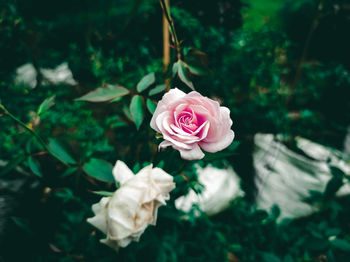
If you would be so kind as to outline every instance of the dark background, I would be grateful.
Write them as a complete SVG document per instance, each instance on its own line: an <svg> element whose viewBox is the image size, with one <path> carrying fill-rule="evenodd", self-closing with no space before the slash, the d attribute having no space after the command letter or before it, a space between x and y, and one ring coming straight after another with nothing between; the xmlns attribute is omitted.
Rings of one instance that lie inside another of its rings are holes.
<svg viewBox="0 0 350 262"><path fill-rule="evenodd" d="M204 215L197 219L191 213L186 221L170 202L170 208L161 208L157 227L149 228L138 243L134 243L117 254L97 241L102 236L84 221L91 215L90 206L100 198L88 190L113 190L115 186L91 180L80 167L93 156L114 163L116 159L122 159L137 171L144 162L165 160L165 169L175 175L181 161L172 150L153 158L152 151L158 142L148 126L151 114L147 113L139 133L122 109L131 102L128 97L117 103L96 104L77 102L73 100L105 83L117 83L132 91L142 76L154 71L160 84L169 76L171 69L163 74L162 55L162 11L158 1L144 0L106 0L102 1L82 0L45 1L41 0L2 0L0 4L0 99L9 111L26 123L33 122L33 113L45 98L56 95L56 105L43 116L35 128L42 137L59 139L80 166L66 177L66 167L47 154L37 157L44 178L22 174L31 172L26 158L35 151L40 151L40 146L34 143L32 151L27 151L30 135L4 115L0 115L0 159L8 164L0 167L0 261L241 261L289 262L294 261L350 261L349 198L325 203L321 212L308 218L277 224L278 210L271 215L253 208L256 191L253 181L255 175L252 164L253 136L259 132L286 135L289 148L294 148L294 136L302 136L327 146L341 150L350 120L350 2L340 0L228 1L171 0L171 12L187 61L191 61L190 47L200 51L202 64L207 70L206 75L190 77L198 92L220 100L222 104L230 108L236 139L240 144L235 154L224 158L225 163L231 163L241 178L246 197L234 203L230 209L219 215L209 218ZM42 84L40 72L35 89L14 84L13 79L19 66L31 62L35 68L53 68L66 61L78 85L73 86ZM341 247L330 246L328 239L332 230L338 232L345 241ZM173 192L173 197L183 194L190 187L179 179L177 191ZM171 85L190 91L178 78L172 78ZM172 62L176 62L176 53L172 50ZM194 172L187 165L188 173Z"/></svg>

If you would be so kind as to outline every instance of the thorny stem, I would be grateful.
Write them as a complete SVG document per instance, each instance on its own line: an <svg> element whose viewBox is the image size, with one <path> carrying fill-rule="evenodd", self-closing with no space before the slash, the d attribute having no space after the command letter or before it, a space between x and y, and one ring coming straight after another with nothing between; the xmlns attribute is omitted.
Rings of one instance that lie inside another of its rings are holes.
<svg viewBox="0 0 350 262"><path fill-rule="evenodd" d="M43 147L44 149L61 162L65 165L69 165L56 157L51 151L47 145L41 137L28 125L23 122L15 116L8 111L4 105L0 104L0 109L2 109L3 113L3 114L8 116L17 123L28 131L29 131L32 136L34 136Z"/></svg>
<svg viewBox="0 0 350 262"><path fill-rule="evenodd" d="M165 0L160 0L160 4L162 8L166 18L169 24L170 28L170 32L172 36L173 41L175 44L176 49L177 53L177 57L180 61L181 57L181 46L176 33L174 23L172 18L171 18L169 9L165 2Z"/></svg>

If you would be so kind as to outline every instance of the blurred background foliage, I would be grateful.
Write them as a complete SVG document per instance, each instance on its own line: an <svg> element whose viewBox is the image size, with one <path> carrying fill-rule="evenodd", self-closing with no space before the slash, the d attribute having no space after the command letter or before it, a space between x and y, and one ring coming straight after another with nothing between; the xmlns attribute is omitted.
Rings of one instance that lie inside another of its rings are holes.
<svg viewBox="0 0 350 262"><path fill-rule="evenodd" d="M157 102L165 91L152 96L146 91L138 92L135 88L142 77L155 71L155 85L161 85L171 74L171 67L163 73L162 50L162 13L158 0L106 0L102 1L82 0L45 1L41 0L6 0L0 2L0 102L13 114L34 129L50 146L57 156L50 156L30 134L3 114L0 117L1 194L8 205L2 212L12 219L4 219L0 239L0 261L228 261L232 262L243 261L289 262L293 261L346 262L350 260L350 199L345 197L340 201L331 199L321 212L308 218L277 224L278 208L270 214L253 209L255 193L252 159L253 137L257 132L280 133L287 137L302 136L332 147L341 149L350 119L350 36L350 2L343 0L287 0L283 1L263 0L207 0L171 0L171 12L187 63L198 63L205 74L189 76L196 89L202 94L220 100L222 104L230 108L237 140L241 142L234 154L217 155L215 164L231 163L242 178L242 185L246 192L246 197L238 200L225 212L214 217L182 213L175 209L173 202L159 211L158 226L149 228L138 243L134 243L117 253L97 242L102 235L85 222L86 218L92 215L90 208L100 197L90 192L97 190L115 190L114 185L91 178L99 167L95 160L113 163L118 159L124 160L136 171L151 161L174 175L178 186L172 198L187 192L188 188L197 182L190 165L184 163L172 149L156 154L158 141L149 126L151 114L146 108L146 100ZM106 84L124 86L131 94L110 103L90 103L73 100ZM43 82L39 68L54 68L66 61L78 85L52 84ZM36 88L16 84L13 80L17 67L31 62L38 72ZM132 95L140 94L144 119L138 132L128 110ZM38 108L44 100L53 96L55 104L39 116ZM175 77L171 79L171 85L190 91L187 85ZM193 176L193 183L189 184L176 174L183 171L189 177ZM176 63L176 52L172 50L171 61ZM341 238L331 242L327 239L335 235ZM104 163L104 168L108 170L110 164Z"/></svg>

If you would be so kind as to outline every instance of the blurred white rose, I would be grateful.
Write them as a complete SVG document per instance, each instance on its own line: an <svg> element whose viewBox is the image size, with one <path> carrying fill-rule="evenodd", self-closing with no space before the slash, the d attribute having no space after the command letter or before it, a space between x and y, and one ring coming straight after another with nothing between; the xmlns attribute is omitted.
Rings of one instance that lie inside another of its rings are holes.
<svg viewBox="0 0 350 262"><path fill-rule="evenodd" d="M61 85L61 84L68 85L75 85L78 83L74 79L71 70L70 70L67 62L65 62L52 69L47 69L41 68L39 69L42 76L42 84L46 84ZM14 84L19 85L27 86L31 88L35 88L38 84L37 81L38 73L36 68L30 62L21 66L16 69L16 74L14 78Z"/></svg>
<svg viewBox="0 0 350 262"><path fill-rule="evenodd" d="M243 196L244 194L240 187L240 179L231 167L220 169L209 165L203 168L195 164L196 171L198 175L198 181L205 187L199 195L192 190L185 196L178 197L175 201L176 208L186 212L190 211L190 210L194 204L198 204L201 210L210 215L214 215L224 210L229 206L231 201L240 196Z"/></svg>
<svg viewBox="0 0 350 262"><path fill-rule="evenodd" d="M277 205L280 209L279 222L284 218L297 218L307 216L319 210L319 206L306 201L311 195L311 191L322 193L324 192L328 183L333 176L329 166L331 165L340 169L346 174L350 173L350 165L343 160L342 153L338 151L316 143L301 137L296 137L296 145L300 151L298 152L293 151L283 144L281 136L270 134L256 134L254 138L255 147L253 156L256 175L256 183L258 191L258 195L256 200L258 209L271 210L272 206ZM350 194L350 184L346 182L346 178L344 178L344 184L338 191L336 196L342 196ZM301 150L304 154L300 154Z"/></svg>
<svg viewBox="0 0 350 262"><path fill-rule="evenodd" d="M158 207L166 205L165 200L169 200L169 192L176 187L173 181L173 177L158 167L152 169L152 165L147 166L134 175L124 162L118 160L113 170L113 174L116 181L120 183L121 187L110 197L103 197L100 202L92 206L95 216L86 220L107 235L106 239L102 239L101 242L116 250L120 247L125 247L132 241L140 241L138 240L149 224L156 225Z"/></svg>

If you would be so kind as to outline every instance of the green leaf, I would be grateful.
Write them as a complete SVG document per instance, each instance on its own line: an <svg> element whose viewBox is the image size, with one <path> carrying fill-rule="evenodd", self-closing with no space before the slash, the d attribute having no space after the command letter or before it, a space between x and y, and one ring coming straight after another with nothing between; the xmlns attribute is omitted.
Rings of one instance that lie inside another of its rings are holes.
<svg viewBox="0 0 350 262"><path fill-rule="evenodd" d="M332 174L337 176L339 177L343 177L347 175L339 168L335 166L331 165L330 164L330 169Z"/></svg>
<svg viewBox="0 0 350 262"><path fill-rule="evenodd" d="M143 106L143 100L141 96L137 95L135 95L132 99L130 105L130 111L132 118L132 119L138 130L141 125L144 117Z"/></svg>
<svg viewBox="0 0 350 262"><path fill-rule="evenodd" d="M19 227L27 233L31 235L35 235L34 234L33 230L31 230L29 222L26 219L18 217L11 217L12 221Z"/></svg>
<svg viewBox="0 0 350 262"><path fill-rule="evenodd" d="M48 98L47 98L42 102L37 111L37 115L40 115L45 112L52 107L55 103L55 96L56 95L52 96Z"/></svg>
<svg viewBox="0 0 350 262"><path fill-rule="evenodd" d="M204 75L209 72L208 67L208 55L203 52L197 49L193 48L190 48L186 50L185 57L186 65L191 74L198 75Z"/></svg>
<svg viewBox="0 0 350 262"><path fill-rule="evenodd" d="M153 84L155 83L155 73L153 72L143 77L137 85L137 91L140 92L144 91L145 90Z"/></svg>
<svg viewBox="0 0 350 262"><path fill-rule="evenodd" d="M333 247L346 252L350 252L350 243L347 241L343 239L339 239L337 238L332 241L331 240L331 244Z"/></svg>
<svg viewBox="0 0 350 262"><path fill-rule="evenodd" d="M275 255L271 253L263 253L262 255L263 261L268 262L281 262L281 260Z"/></svg>
<svg viewBox="0 0 350 262"><path fill-rule="evenodd" d="M153 114L156 109L157 105L156 103L149 99L147 99L146 103L147 107L150 112L151 113Z"/></svg>
<svg viewBox="0 0 350 262"><path fill-rule="evenodd" d="M115 182L112 172L113 167L110 163L106 161L101 159L91 158L88 162L84 164L83 169L89 176L93 177L98 180L105 182Z"/></svg>
<svg viewBox="0 0 350 262"><path fill-rule="evenodd" d="M240 142L238 141L233 141L231 145L224 150L219 152L214 153L210 153L206 152L205 154L205 158L204 156L203 161L211 161L219 159L221 159L234 155L238 154L235 151L238 146L239 146Z"/></svg>
<svg viewBox="0 0 350 262"><path fill-rule="evenodd" d="M206 74L208 71L197 66L191 65L192 64L187 64L187 67L191 74L202 76Z"/></svg>
<svg viewBox="0 0 350 262"><path fill-rule="evenodd" d="M234 244L230 245L230 250L232 250L232 252L236 252L234 253L239 252L240 252L244 249L243 248L240 244Z"/></svg>
<svg viewBox="0 0 350 262"><path fill-rule="evenodd" d="M184 83L193 90L195 90L192 81L188 78L187 68L184 62L180 60L177 62L179 63L178 70L178 75L181 81Z"/></svg>
<svg viewBox="0 0 350 262"><path fill-rule="evenodd" d="M122 110L126 117L131 121L133 121L132 114L131 116L130 108L125 105Z"/></svg>
<svg viewBox="0 0 350 262"><path fill-rule="evenodd" d="M108 101L111 103L116 102L118 102L122 100L122 97L118 97L116 98Z"/></svg>
<svg viewBox="0 0 350 262"><path fill-rule="evenodd" d="M33 137L29 139L28 139L26 143L26 152L29 154L31 154L32 147Z"/></svg>
<svg viewBox="0 0 350 262"><path fill-rule="evenodd" d="M32 157L28 157L28 163L29 167L34 174L40 177L42 177L43 176L40 170L40 165L38 161Z"/></svg>
<svg viewBox="0 0 350 262"><path fill-rule="evenodd" d="M271 218L276 219L279 217L281 212L279 207L277 206L279 205L274 204L271 208L270 210L271 214Z"/></svg>
<svg viewBox="0 0 350 262"><path fill-rule="evenodd" d="M26 142L25 148L26 152L28 155L32 154L32 152L36 152L42 150L42 146L43 145L39 144L38 140L33 137L29 138L28 139Z"/></svg>
<svg viewBox="0 0 350 262"><path fill-rule="evenodd" d="M172 71L173 76L176 76L177 72L178 74L179 62L181 60L178 61L173 64Z"/></svg>
<svg viewBox="0 0 350 262"><path fill-rule="evenodd" d="M101 196L108 197L113 196L114 194L114 192L102 191L92 191L93 193Z"/></svg>
<svg viewBox="0 0 350 262"><path fill-rule="evenodd" d="M149 91L149 96L152 96L156 94L161 93L164 89L165 91L166 85L164 84L160 84L162 85L157 85L156 87Z"/></svg>
<svg viewBox="0 0 350 262"><path fill-rule="evenodd" d="M76 167L71 167L67 168L67 169L61 176L61 177L65 177L70 175L74 173L74 172L78 170L78 168Z"/></svg>
<svg viewBox="0 0 350 262"><path fill-rule="evenodd" d="M70 164L76 164L76 162L67 152L64 148L57 140L53 138L49 138L48 148L50 149L50 153L63 162Z"/></svg>
<svg viewBox="0 0 350 262"><path fill-rule="evenodd" d="M332 167L331 169L333 177L331 178L327 184L324 194L325 198L328 199L334 197L338 190L343 186L344 182L343 183L344 173L340 170L336 168Z"/></svg>
<svg viewBox="0 0 350 262"><path fill-rule="evenodd" d="M108 85L105 87L101 87L94 90L74 100L76 101L80 101L99 102L103 102L118 98L119 98L128 94L129 94L129 90L121 86L117 85Z"/></svg>
<svg viewBox="0 0 350 262"><path fill-rule="evenodd" d="M325 235L328 236L328 237L337 235L341 233L341 229L339 228L329 228L325 231Z"/></svg>

